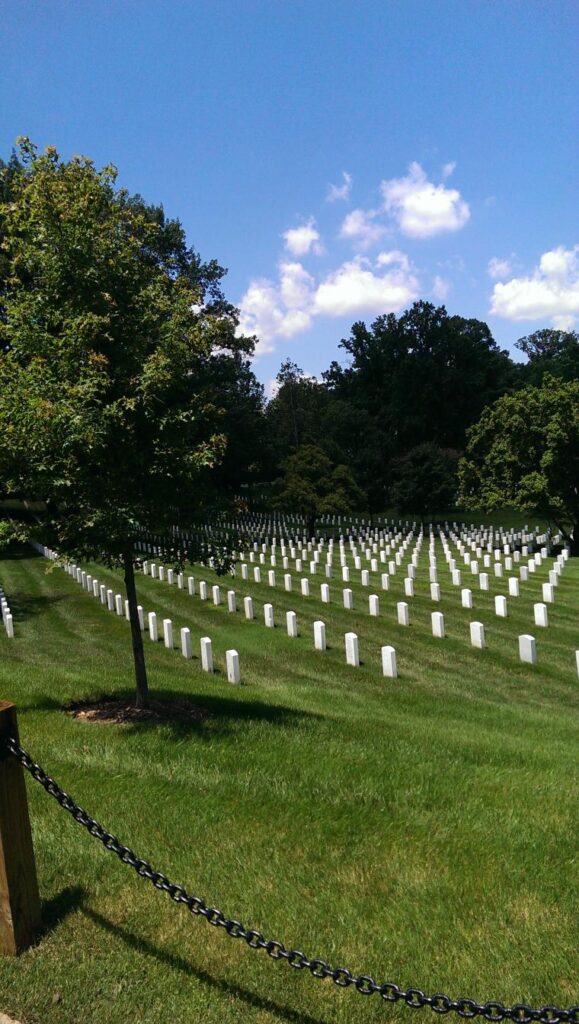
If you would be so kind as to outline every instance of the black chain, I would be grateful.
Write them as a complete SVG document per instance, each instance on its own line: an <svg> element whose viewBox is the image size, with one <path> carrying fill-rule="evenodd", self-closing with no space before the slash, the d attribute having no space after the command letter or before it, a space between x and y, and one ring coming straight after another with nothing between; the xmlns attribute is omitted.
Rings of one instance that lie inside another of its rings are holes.
<svg viewBox="0 0 579 1024"><path fill-rule="evenodd" d="M201 916L210 924L224 929L231 938L244 940L251 949L264 949L273 960L284 960L296 970L308 969L315 978L329 978L338 986L344 988L352 986L362 995L370 996L376 993L387 1003L404 1002L409 1008L418 1009L428 1006L437 1014L457 1013L460 1017L468 1019L480 1016L491 1022L510 1020L522 1024L538 1021L544 1024L558 1024L564 1022L579 1024L579 1006L563 1009L548 1005L537 1010L523 1003L505 1007L501 1002L491 1001L481 1004L469 998L452 999L443 992L428 996L418 988L404 989L392 982L377 983L370 975L356 975L344 967L333 967L321 958L310 959L300 950L286 948L283 943L274 939L266 940L260 930L246 929L238 920L227 918L222 911L214 907L208 907L202 898L190 895L184 887L174 883L144 860L137 857L131 849L121 844L115 836L108 832L59 787L15 740L9 737L5 740L8 750L43 788L80 824L123 862L131 867L142 877L147 879L158 889L168 894L174 902L184 904L192 914Z"/></svg>

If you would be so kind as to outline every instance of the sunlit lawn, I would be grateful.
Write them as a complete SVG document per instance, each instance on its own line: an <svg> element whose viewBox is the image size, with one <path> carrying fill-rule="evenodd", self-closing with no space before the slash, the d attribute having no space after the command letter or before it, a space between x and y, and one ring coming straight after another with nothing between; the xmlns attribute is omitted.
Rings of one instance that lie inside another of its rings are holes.
<svg viewBox="0 0 579 1024"><path fill-rule="evenodd" d="M330 580L332 603L324 606L317 597L323 576L311 577L312 598L301 598L295 571L293 593L285 593L279 565L276 588L231 578L217 582L238 592L236 615L147 577L137 579L141 604L174 621L175 651L145 641L151 687L156 695L187 697L210 713L203 721L166 725L99 725L73 720L62 709L71 700L132 689L129 625L84 592L60 569L46 574L47 563L25 551L0 560L0 578L14 612L16 637L10 642L0 630L0 696L18 703L22 743L86 809L154 865L233 917L309 954L376 978L477 999L567 1005L579 1001L576 965L577 879L576 785L578 684L574 652L579 646L579 562L566 565L546 631L534 627L532 607L550 565L544 564L509 607L508 620L494 617L494 594L507 592L507 579L492 580L488 595L473 587L474 611L460 608L460 592L439 569L447 638L433 639L425 543L408 630L396 624L395 602L402 597L402 572L394 578L391 592L361 587L353 571L354 612L342 609L342 580ZM300 1024L410 1019L413 1011L366 999L278 963L187 914L110 855L32 782L28 787L46 930L38 946L15 961L0 961L0 1009L29 1022L155 1022L291 1021ZM517 636L524 631L537 636L539 663L534 668L518 662ZM380 673L380 646L387 642L397 647L399 679L387 681ZM240 652L243 687L231 687L225 677L225 651L232 646ZM362 666L346 667L342 636L350 628L359 634ZM198 657L200 636L213 638L216 674L203 674ZM487 650L470 648L467 623L476 617L487 626ZM195 659L189 663L180 656L178 629L187 624L192 630ZM326 621L329 650L313 651L312 622ZM284 630L286 609L296 610L301 636L291 641ZM120 576L96 566L85 567L121 592ZM253 594L256 620L244 621L242 597ZM368 593L380 593L380 618L368 616ZM276 629L263 626L263 603L274 604ZM216 583L211 571L196 567L194 577Z"/></svg>

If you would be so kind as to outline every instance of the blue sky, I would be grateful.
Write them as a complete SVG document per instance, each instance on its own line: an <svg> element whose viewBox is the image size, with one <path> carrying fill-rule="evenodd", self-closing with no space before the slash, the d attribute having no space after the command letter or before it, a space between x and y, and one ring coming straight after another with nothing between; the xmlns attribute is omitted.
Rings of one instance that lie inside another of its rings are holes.
<svg viewBox="0 0 579 1024"><path fill-rule="evenodd" d="M577 217L577 150L579 6L564 0L512 2L464 0L295 0L138 0L57 0L3 0L0 24L0 155L7 157L17 135L26 134L41 146L52 144L66 157L78 152L119 167L120 182L181 219L189 240L204 258L216 258L229 269L225 292L242 310L242 323L261 338L255 371L267 385L287 355L315 375L340 356L339 343L355 320L372 321L378 313L403 310L417 297L445 303L450 312L486 320L500 345L510 349L518 337L542 326L573 326L579 322L579 227Z"/></svg>

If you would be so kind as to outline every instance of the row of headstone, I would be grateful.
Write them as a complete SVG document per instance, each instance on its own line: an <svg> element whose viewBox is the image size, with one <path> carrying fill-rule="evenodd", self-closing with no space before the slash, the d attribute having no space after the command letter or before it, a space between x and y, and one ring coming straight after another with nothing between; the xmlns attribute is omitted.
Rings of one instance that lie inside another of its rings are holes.
<svg viewBox="0 0 579 1024"><path fill-rule="evenodd" d="M1 585L0 586L0 612L5 630L8 638L14 638L14 627L13 618L8 601Z"/></svg>

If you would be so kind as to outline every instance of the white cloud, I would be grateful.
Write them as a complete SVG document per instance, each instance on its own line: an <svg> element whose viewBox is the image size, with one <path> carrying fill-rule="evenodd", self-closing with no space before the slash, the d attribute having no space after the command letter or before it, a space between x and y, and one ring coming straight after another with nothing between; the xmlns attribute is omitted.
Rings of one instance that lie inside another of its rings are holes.
<svg viewBox="0 0 579 1024"><path fill-rule="evenodd" d="M361 209L355 209L346 216L340 228L340 237L350 239L357 243L361 248L366 248L381 238L385 232L384 226L374 223L374 219L376 215L376 211L365 211Z"/></svg>
<svg viewBox="0 0 579 1024"><path fill-rule="evenodd" d="M443 181L450 177L456 168L456 162L452 161L443 165L442 171L442 175Z"/></svg>
<svg viewBox="0 0 579 1024"><path fill-rule="evenodd" d="M277 283L267 279L258 279L251 282L240 302L240 315L239 334L257 334L256 356L275 351L275 338L290 338L309 329L315 317L386 313L399 310L418 298L419 288L418 281L407 256L398 250L380 253L374 263L359 255L317 281L298 261L280 262Z"/></svg>
<svg viewBox="0 0 579 1024"><path fill-rule="evenodd" d="M338 200L348 200L350 194L352 182L352 175L344 171L342 174L343 184L339 185L330 184L326 198L328 202L334 202Z"/></svg>
<svg viewBox="0 0 579 1024"><path fill-rule="evenodd" d="M362 257L355 257L352 261L346 262L322 281L315 292L314 311L318 314L336 316L371 313L385 313L398 310L416 298L418 294L418 281L401 262L393 269L381 274L376 274L369 260Z"/></svg>
<svg viewBox="0 0 579 1024"><path fill-rule="evenodd" d="M280 264L280 296L288 310L299 310L309 307L314 283L314 279L299 262L288 262Z"/></svg>
<svg viewBox="0 0 579 1024"><path fill-rule="evenodd" d="M565 323L565 329L572 327L579 312L579 246L570 249L560 246L541 255L539 263L530 276L516 277L505 283L495 284L491 298L491 313L516 321L540 319L550 317L555 327Z"/></svg>
<svg viewBox="0 0 579 1024"><path fill-rule="evenodd" d="M311 318L306 310L287 306L282 295L282 287L289 298L292 290L291 273L282 270L280 276L280 284L278 288L268 279L259 279L251 282L240 303L240 318L238 334L257 335L256 355L261 355L276 351L272 341L277 337L289 338L307 329L311 323ZM298 274L294 271L294 279L298 282ZM293 299L298 300L295 288Z"/></svg>
<svg viewBox="0 0 579 1024"><path fill-rule="evenodd" d="M511 260L494 257L489 260L487 268L488 275L494 280L500 280L509 277L513 272L513 264Z"/></svg>
<svg viewBox="0 0 579 1024"><path fill-rule="evenodd" d="M421 238L431 237L440 233L457 230L463 227L470 217L470 210L468 205L462 198L459 191L429 182L423 169L418 163L412 162L406 177L381 181L381 189L384 201L384 210L394 219L402 233L410 237ZM447 163L446 170L451 166Z"/></svg>
<svg viewBox="0 0 579 1024"><path fill-rule="evenodd" d="M296 228L291 228L284 232L283 236L285 243L285 247L293 256L303 256L312 251L317 254L321 254L323 250L320 241L320 236L315 226L315 221L313 217L304 224Z"/></svg>
<svg viewBox="0 0 579 1024"><path fill-rule="evenodd" d="M410 262L407 256L399 250L393 250L380 252L376 258L375 265L379 267L395 264L399 264L400 268L407 271L410 271Z"/></svg>
<svg viewBox="0 0 579 1024"><path fill-rule="evenodd" d="M434 297L440 301L444 301L448 296L451 286L449 282L440 276L436 275L433 282L432 291Z"/></svg>

